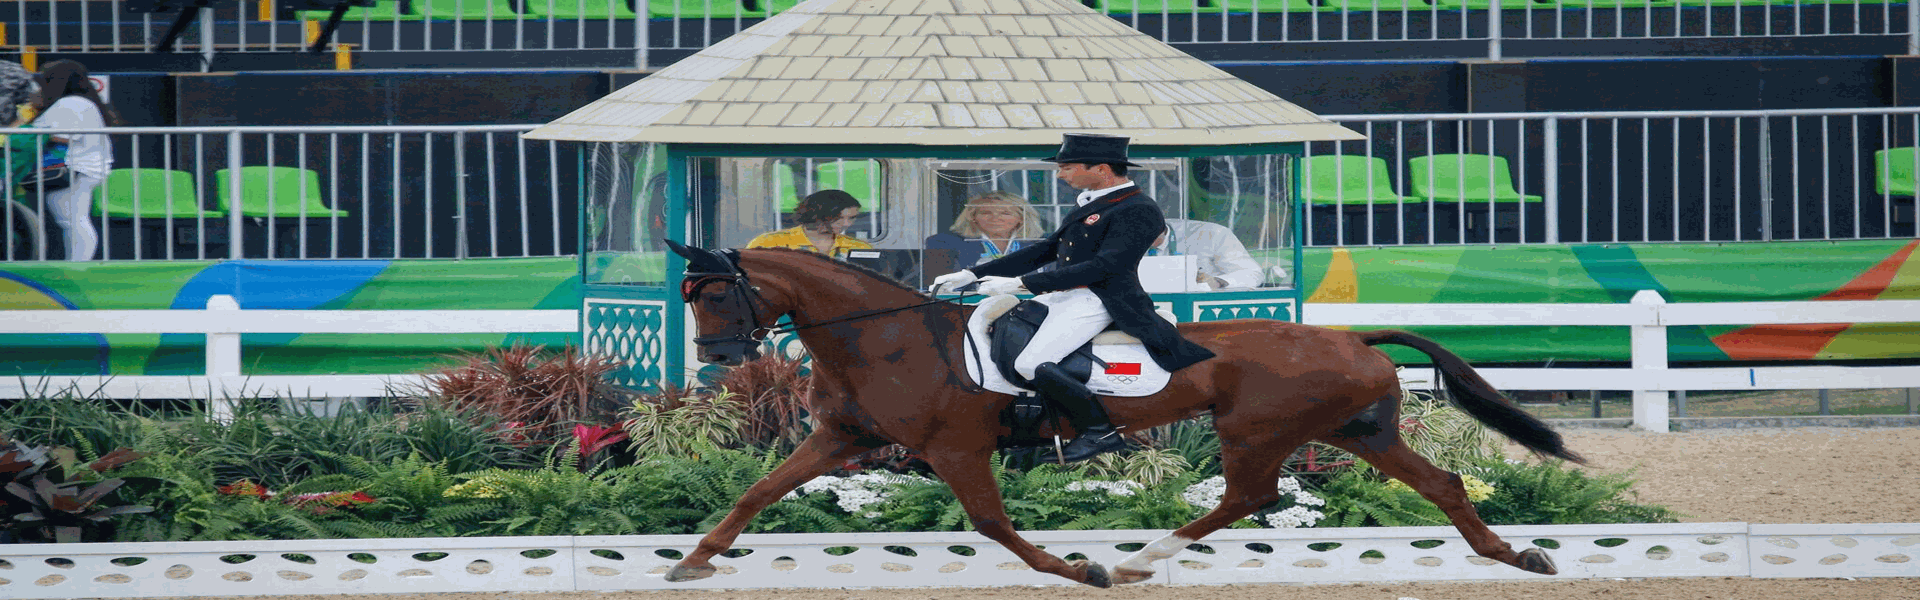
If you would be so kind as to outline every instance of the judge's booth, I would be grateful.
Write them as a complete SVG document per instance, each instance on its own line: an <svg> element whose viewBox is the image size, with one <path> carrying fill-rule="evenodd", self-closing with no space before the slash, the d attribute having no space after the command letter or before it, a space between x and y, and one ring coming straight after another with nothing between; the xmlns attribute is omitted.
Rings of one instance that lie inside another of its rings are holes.
<svg viewBox="0 0 1920 600"><path fill-rule="evenodd" d="M834 258L869 267L924 291L937 276L990 260L1049 234L1074 207L1078 191L1055 179L1055 165L1035 159L1053 154L1054 147L765 146L595 142L580 168L586 186L582 219L583 346L589 351L617 358L624 367L613 376L617 383L646 389L669 382L685 386L720 368L697 361L690 315L676 292L684 262L664 248L664 237L710 248L744 248L763 234L800 227L793 212L802 199L821 190L842 189L861 204L845 234L858 242L842 244ZM1255 318L1298 321L1301 298L1297 166L1301 143L1204 147L1133 146L1129 177L1155 199L1169 220L1168 232L1139 267L1142 280L1157 304L1184 322ZM804 358L805 348L790 334L769 338L769 351ZM778 238L805 240L792 231Z"/></svg>

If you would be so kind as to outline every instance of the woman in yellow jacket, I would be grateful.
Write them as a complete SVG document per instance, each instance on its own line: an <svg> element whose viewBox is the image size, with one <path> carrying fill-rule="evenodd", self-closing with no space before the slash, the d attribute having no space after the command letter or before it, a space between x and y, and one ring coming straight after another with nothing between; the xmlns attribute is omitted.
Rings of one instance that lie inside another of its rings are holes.
<svg viewBox="0 0 1920 600"><path fill-rule="evenodd" d="M861 212L861 204L852 195L842 190L828 189L809 194L795 206L794 215L799 224L795 227L761 234L748 243L747 248L791 248L811 251L827 255L837 259L844 259L849 250L872 249L872 245L844 234Z"/></svg>

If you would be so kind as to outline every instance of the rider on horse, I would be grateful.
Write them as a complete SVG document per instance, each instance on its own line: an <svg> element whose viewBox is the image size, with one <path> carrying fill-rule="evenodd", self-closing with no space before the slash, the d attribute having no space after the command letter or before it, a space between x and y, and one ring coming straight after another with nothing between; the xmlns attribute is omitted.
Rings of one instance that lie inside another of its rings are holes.
<svg viewBox="0 0 1920 600"><path fill-rule="evenodd" d="M1066 411L1078 435L1053 461L1075 462L1126 446L1091 390L1057 364L1112 324L1141 340L1156 364L1171 372L1214 356L1213 352L1181 337L1174 325L1158 316L1137 275L1140 262L1167 227L1160 207L1127 177L1127 152L1128 137L1068 134L1056 155L1042 160L1058 163L1058 178L1082 192L1077 199L1078 208L1063 217L1060 228L1040 242L975 267L935 278L935 290L949 289L980 281L978 292L991 295L1030 291L1050 312L1014 365L1018 374L1032 382L1034 388Z"/></svg>

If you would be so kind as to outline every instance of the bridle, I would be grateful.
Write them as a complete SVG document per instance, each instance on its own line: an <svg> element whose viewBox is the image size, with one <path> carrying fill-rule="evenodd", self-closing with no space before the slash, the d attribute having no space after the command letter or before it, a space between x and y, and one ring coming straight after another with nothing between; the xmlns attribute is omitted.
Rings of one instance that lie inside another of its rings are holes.
<svg viewBox="0 0 1920 600"><path fill-rule="evenodd" d="M728 335L700 336L692 340L697 346L731 342L755 346L771 335L794 332L817 327L867 319L935 304L956 303L975 294L969 292L950 299L939 299L837 318L815 323L783 327L771 327L764 325L759 316L761 307L771 311L771 306L762 298L744 270L740 268L738 250L724 249L715 252L726 272L689 272L684 274L681 289L683 302L693 305L700 290L711 284L726 281L734 284L729 291L733 298L746 307L750 328L743 332L736 331Z"/></svg>

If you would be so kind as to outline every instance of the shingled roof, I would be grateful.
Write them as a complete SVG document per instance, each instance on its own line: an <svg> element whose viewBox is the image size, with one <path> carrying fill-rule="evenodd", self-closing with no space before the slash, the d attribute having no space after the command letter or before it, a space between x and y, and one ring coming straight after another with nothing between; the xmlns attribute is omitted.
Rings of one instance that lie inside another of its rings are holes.
<svg viewBox="0 0 1920 600"><path fill-rule="evenodd" d="M1065 131L1124 135L1146 145L1218 145L1358 139L1363 137L1071 0L811 0L745 30L528 134L527 138L582 141L791 144L1056 145Z"/></svg>

